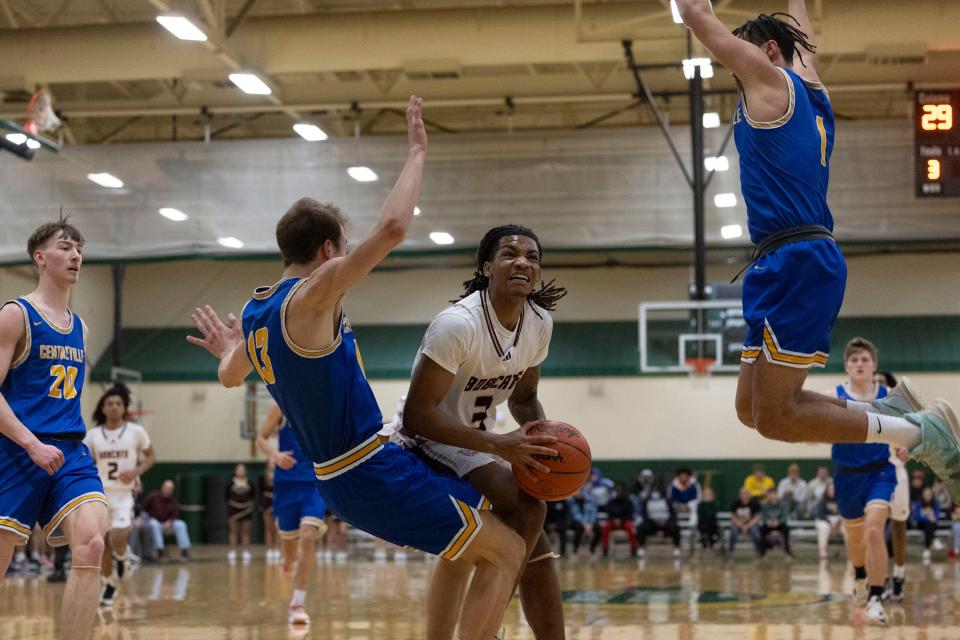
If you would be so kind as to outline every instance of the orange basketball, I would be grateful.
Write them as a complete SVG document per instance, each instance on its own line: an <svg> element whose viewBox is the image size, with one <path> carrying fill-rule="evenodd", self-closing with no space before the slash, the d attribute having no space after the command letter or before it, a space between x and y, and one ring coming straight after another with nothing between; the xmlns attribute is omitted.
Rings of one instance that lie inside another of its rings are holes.
<svg viewBox="0 0 960 640"><path fill-rule="evenodd" d="M577 493L590 475L592 458L589 445L578 429L566 423L548 420L531 424L525 431L526 435L548 435L556 437L559 441L550 445L542 445L557 450L557 456L537 455L536 459L550 469L549 473L530 470L538 478L535 482L520 474L514 468L514 475L523 491L536 498L547 501L560 501Z"/></svg>

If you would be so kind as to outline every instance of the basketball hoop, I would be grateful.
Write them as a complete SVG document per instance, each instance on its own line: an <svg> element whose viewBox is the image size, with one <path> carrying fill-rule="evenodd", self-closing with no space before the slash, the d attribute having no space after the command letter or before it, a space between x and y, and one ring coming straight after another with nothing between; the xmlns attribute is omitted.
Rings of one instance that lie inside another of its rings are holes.
<svg viewBox="0 0 960 640"><path fill-rule="evenodd" d="M45 89L40 89L33 94L28 104L27 111L27 119L24 125L24 129L32 135L36 136L43 132L54 131L60 126L61 122L55 113L52 107L52 100L49 93Z"/></svg>
<svg viewBox="0 0 960 640"><path fill-rule="evenodd" d="M709 376L712 368L716 362L716 360L712 358L686 358L684 363L691 377L700 378Z"/></svg>

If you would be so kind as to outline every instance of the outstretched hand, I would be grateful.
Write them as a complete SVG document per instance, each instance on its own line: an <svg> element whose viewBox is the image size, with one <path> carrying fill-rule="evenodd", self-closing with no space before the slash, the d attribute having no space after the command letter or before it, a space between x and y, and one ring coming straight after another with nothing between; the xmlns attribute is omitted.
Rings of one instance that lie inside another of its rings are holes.
<svg viewBox="0 0 960 640"><path fill-rule="evenodd" d="M241 326L237 318L231 313L227 315L228 324L224 323L208 304L201 308L199 307L191 314L191 318L196 328L203 334L203 338L187 335L187 342L204 348L218 359L223 359L235 346L243 341Z"/></svg>
<svg viewBox="0 0 960 640"><path fill-rule="evenodd" d="M406 111L408 142L410 150L426 151L428 144L424 123L422 119L422 99L416 96L411 95Z"/></svg>

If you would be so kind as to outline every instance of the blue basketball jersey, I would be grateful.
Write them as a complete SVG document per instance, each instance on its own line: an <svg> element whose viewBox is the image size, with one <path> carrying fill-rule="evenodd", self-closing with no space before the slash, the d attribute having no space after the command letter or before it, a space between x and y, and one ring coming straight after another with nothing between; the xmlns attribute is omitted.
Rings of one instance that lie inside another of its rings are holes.
<svg viewBox="0 0 960 640"><path fill-rule="evenodd" d="M85 374L85 346L82 320L73 312L69 326L62 328L53 323L25 297L7 303L20 305L26 317L26 334L25 347L12 364L0 392L18 419L36 436L82 440L86 430L82 417L80 400Z"/></svg>
<svg viewBox="0 0 960 640"><path fill-rule="evenodd" d="M833 444L832 449L832 458L835 463L845 468L857 468L890 459L890 445L879 443L863 443L847 444ZM837 398L849 400L857 400L850 396L844 385L840 384L836 388ZM888 388L883 385L878 385L876 400L888 396Z"/></svg>
<svg viewBox="0 0 960 640"><path fill-rule="evenodd" d="M741 190L746 206L751 240L757 244L772 233L802 225L820 225L833 230L833 219L827 203L829 175L829 161L834 145L834 116L827 92L822 84L806 82L790 69L778 68L784 74L789 96L788 110L782 117L770 122L758 122L749 117L748 97L742 94L734 118L734 136L740 159Z"/></svg>
<svg viewBox="0 0 960 640"><path fill-rule="evenodd" d="M285 311L288 300L305 280L300 278L286 278L272 286L258 288L242 312L242 328L246 343L248 357L295 432L298 441L307 457L314 462L330 460L346 452L375 436L382 426L381 413L363 370L351 326L345 315L341 314L340 324L334 342L324 350L307 349L295 344L285 331Z"/></svg>
<svg viewBox="0 0 960 640"><path fill-rule="evenodd" d="M312 486L316 480L312 460L304 454L300 446L293 428L285 418L278 431L278 445L279 451L290 452L297 462L295 466L290 469L283 469L278 466L275 470L274 481L275 485L283 485L291 483L308 483Z"/></svg>

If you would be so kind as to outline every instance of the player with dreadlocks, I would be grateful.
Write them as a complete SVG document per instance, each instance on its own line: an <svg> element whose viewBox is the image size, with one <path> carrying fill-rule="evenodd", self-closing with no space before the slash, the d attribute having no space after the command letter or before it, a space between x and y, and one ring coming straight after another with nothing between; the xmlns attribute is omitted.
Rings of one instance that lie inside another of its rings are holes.
<svg viewBox="0 0 960 640"><path fill-rule="evenodd" d="M414 364L411 383L402 417L401 440L433 465L467 480L491 502L494 512L525 539L528 562L519 579L521 603L537 640L555 640L564 638L563 609L552 550L543 530L546 505L520 490L509 465L529 473L528 468L547 471L535 456L557 454L548 446L556 441L554 437L526 436L523 429L504 434L494 433L498 405L506 401L513 417L521 425L546 419L537 395L540 367L548 352L553 323L550 313L567 290L540 280L542 248L537 237L530 229L512 224L490 229L479 245L475 275L464 283L465 294L435 317L426 332Z"/></svg>
<svg viewBox="0 0 960 640"><path fill-rule="evenodd" d="M761 15L731 33L714 14L709 0L677 0L676 4L685 23L715 58L735 75L741 99L734 117L734 135L740 158L741 188L746 205L751 239L756 245L755 260L747 267L743 285L743 310L748 329L742 353L736 404L739 419L768 438L790 442L883 443L909 449L912 457L932 468L945 481L954 497L960 499L960 425L948 403L936 400L925 410L916 391L903 382L884 399L867 402L826 396L802 389L809 368L826 365L831 332L842 302L846 279L846 260L832 236L833 219L827 203L830 158L834 140L834 118L829 97L816 72L816 47L804 0L789 0L788 14ZM863 473L870 469L843 469L849 473Z"/></svg>

